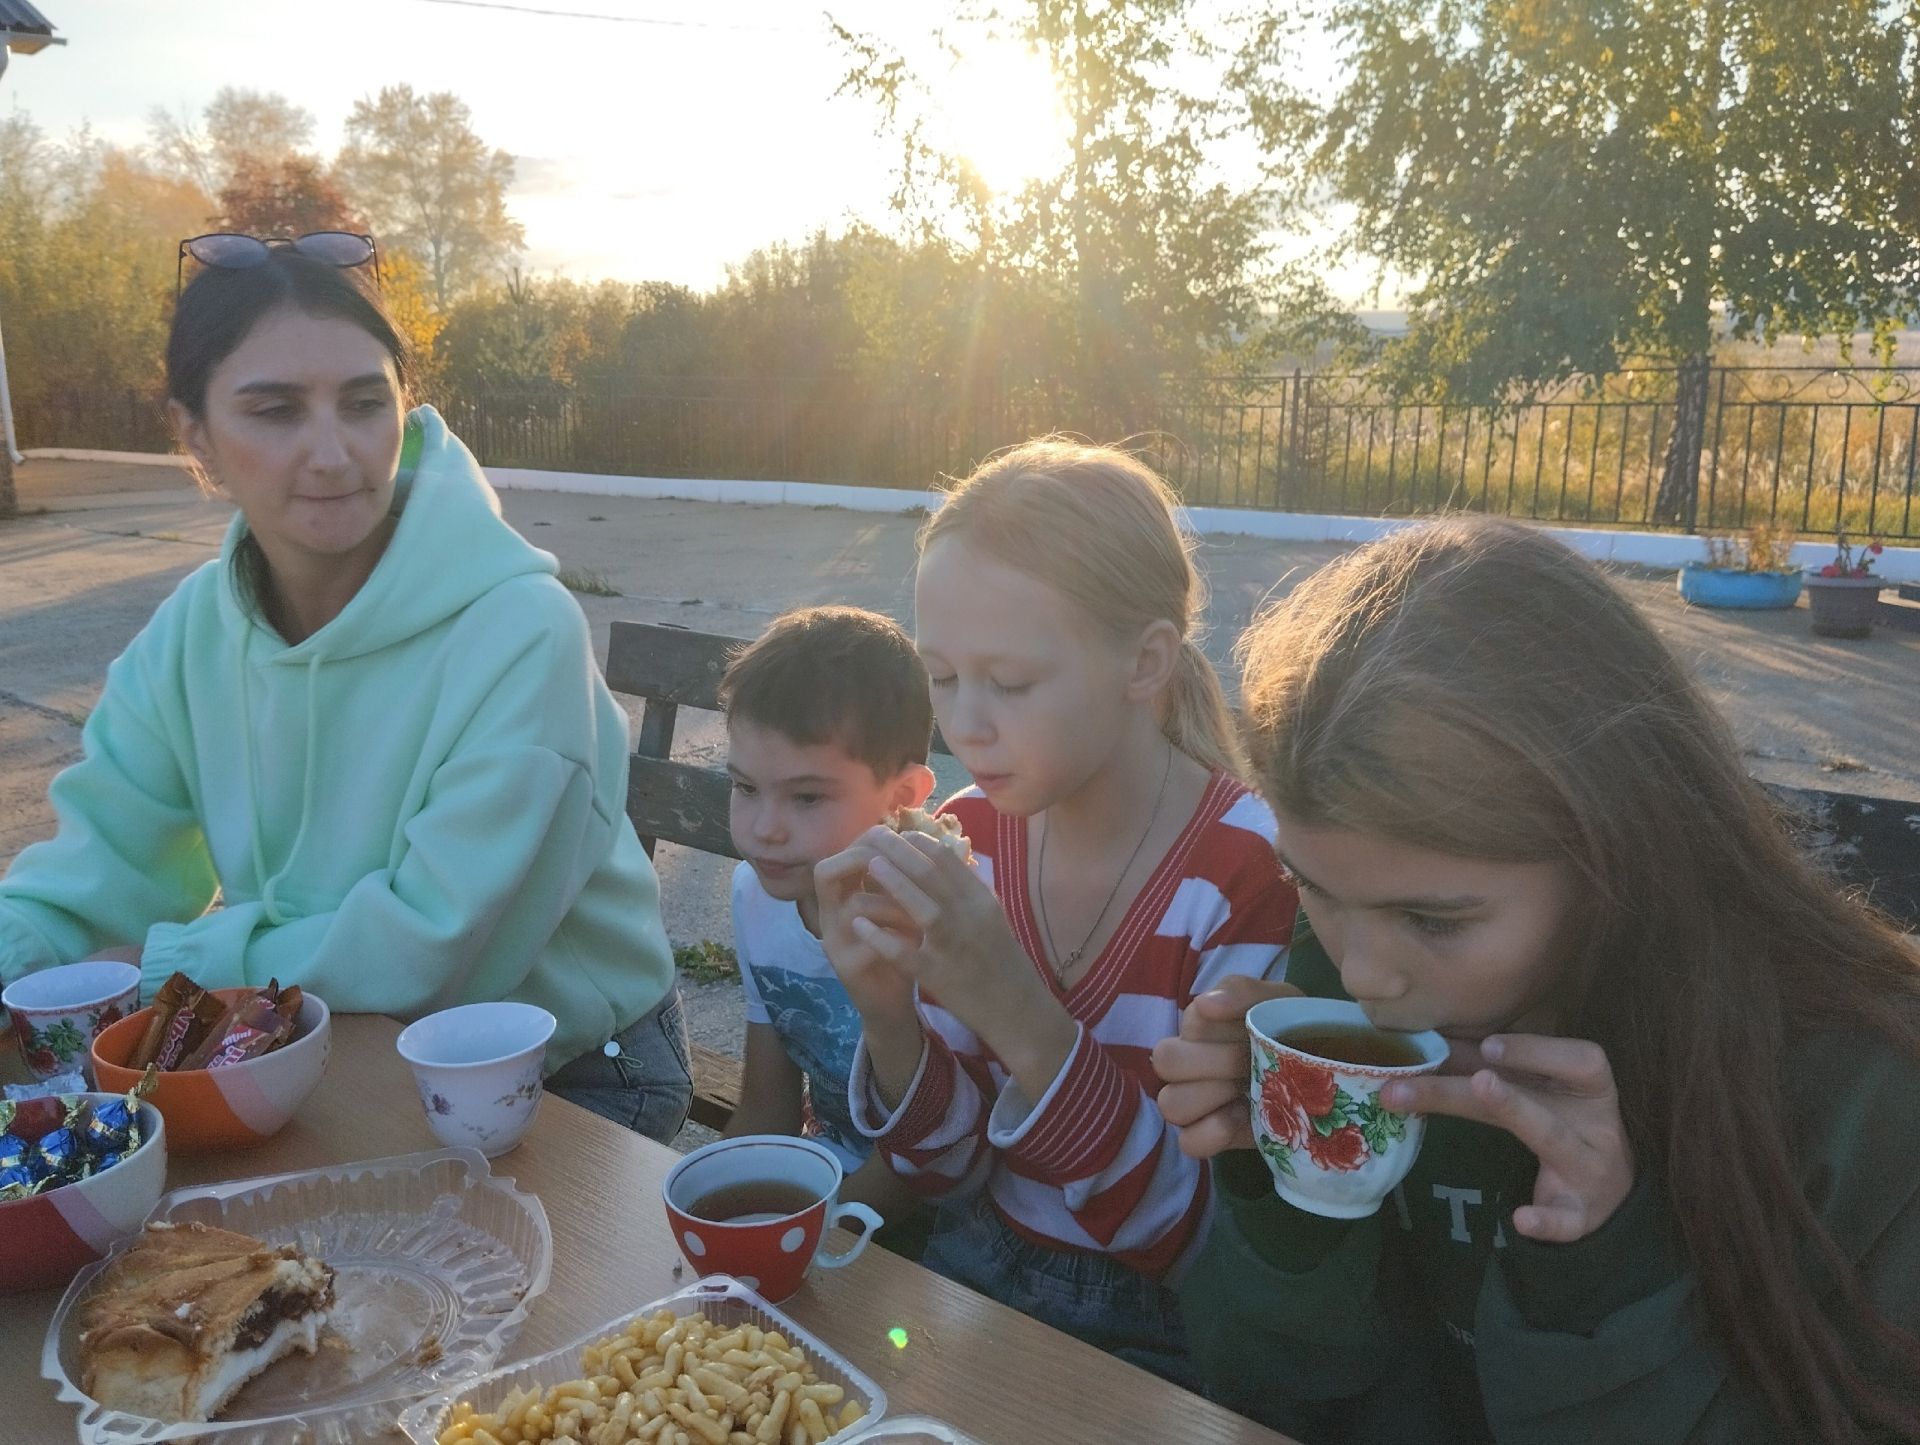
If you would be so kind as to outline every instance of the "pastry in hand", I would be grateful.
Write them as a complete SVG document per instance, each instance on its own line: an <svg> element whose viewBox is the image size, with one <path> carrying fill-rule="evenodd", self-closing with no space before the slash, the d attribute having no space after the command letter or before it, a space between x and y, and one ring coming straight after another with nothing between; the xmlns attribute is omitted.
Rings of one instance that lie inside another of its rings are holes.
<svg viewBox="0 0 1920 1445"><path fill-rule="evenodd" d="M82 1390L107 1408L169 1422L213 1419L245 1382L296 1349L312 1355L334 1302L334 1270L291 1247L273 1247L251 1236L199 1224L154 1223L105 1270L81 1306L79 1351Z"/></svg>
<svg viewBox="0 0 1920 1445"><path fill-rule="evenodd" d="M934 815L920 808L902 808L894 812L888 820L889 826L899 833L919 833L932 837L963 860L970 860L972 856L971 847L957 818L951 815Z"/></svg>

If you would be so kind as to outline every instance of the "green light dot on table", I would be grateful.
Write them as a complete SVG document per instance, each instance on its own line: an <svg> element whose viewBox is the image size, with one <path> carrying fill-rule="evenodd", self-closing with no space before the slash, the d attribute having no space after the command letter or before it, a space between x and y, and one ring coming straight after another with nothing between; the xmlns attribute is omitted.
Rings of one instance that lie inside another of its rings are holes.
<svg viewBox="0 0 1920 1445"><path fill-rule="evenodd" d="M888 1338L897 1349L905 1349L909 1342L909 1336L907 1331L903 1328L897 1326L888 1330Z"/></svg>

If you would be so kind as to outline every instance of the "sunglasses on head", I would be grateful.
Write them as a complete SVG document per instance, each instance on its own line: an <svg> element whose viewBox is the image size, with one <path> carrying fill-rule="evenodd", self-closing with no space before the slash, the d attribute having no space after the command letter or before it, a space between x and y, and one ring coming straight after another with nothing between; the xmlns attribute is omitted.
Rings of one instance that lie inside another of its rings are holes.
<svg viewBox="0 0 1920 1445"><path fill-rule="evenodd" d="M377 283L383 283L373 236L340 231L319 231L292 238L281 236L264 238L236 233L212 233L180 241L178 250L176 272L176 299L182 288L184 261L190 256L203 266L232 270L250 269L265 264L275 248L288 248L311 259L342 268L353 268L373 261Z"/></svg>

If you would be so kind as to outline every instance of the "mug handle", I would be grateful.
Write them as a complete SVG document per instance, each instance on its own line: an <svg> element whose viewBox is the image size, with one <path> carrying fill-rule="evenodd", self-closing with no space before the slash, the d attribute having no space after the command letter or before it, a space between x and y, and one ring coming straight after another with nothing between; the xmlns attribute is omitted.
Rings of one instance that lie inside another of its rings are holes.
<svg viewBox="0 0 1920 1445"><path fill-rule="evenodd" d="M828 1222L828 1227L838 1226L849 1217L860 1219L866 1227L863 1233L857 1236L852 1247L840 1254L828 1254L824 1247L824 1229L822 1233L822 1244L815 1257L815 1263L822 1268L839 1268L851 1263L861 1254L873 1235L885 1222L881 1215L867 1205L855 1201L838 1205Z"/></svg>

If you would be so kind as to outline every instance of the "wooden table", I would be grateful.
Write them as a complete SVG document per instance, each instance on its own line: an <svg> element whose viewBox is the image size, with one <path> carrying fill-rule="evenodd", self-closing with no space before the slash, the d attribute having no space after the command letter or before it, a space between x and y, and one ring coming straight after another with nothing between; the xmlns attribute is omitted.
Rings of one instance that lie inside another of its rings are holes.
<svg viewBox="0 0 1920 1445"><path fill-rule="evenodd" d="M1074 1445L1139 1440L1201 1445L1282 1441L1282 1437L876 1247L844 1270L816 1272L782 1308L876 1380L889 1395L889 1414L927 1414L947 1420L992 1445ZM673 1152L549 1094L531 1136L492 1167L541 1197L554 1235L552 1279L502 1362L548 1351L693 1279L672 1273L679 1260L659 1202L659 1184L677 1157ZM406 1067L392 1047L400 1025L379 1016L335 1016L333 1054L323 1083L292 1123L256 1151L169 1160L168 1188L173 1188L435 1149ZM42 1343L59 1290L0 1299L0 1399L5 1401L4 1439L37 1444L74 1439L74 1412L38 1374ZM0 1053L0 1076L25 1076L16 1048ZM908 1331L909 1344L897 1349L887 1336L896 1325Z"/></svg>

